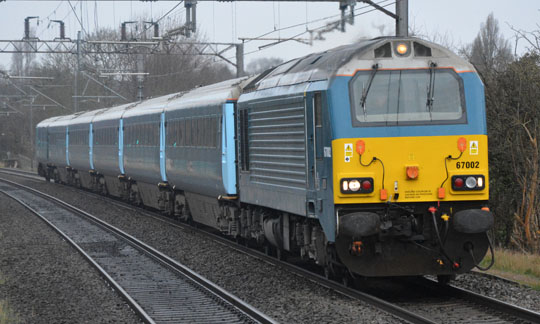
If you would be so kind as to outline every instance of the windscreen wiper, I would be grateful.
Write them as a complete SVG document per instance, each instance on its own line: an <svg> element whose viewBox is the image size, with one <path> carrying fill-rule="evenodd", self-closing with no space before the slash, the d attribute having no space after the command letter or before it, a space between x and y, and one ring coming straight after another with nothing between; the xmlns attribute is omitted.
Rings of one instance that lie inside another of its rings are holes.
<svg viewBox="0 0 540 324"><path fill-rule="evenodd" d="M435 69L437 66L437 64L433 62L430 62L430 77L427 94L427 101L426 106L428 111L430 115L430 119L432 120L432 113L434 98L435 75Z"/></svg>
<svg viewBox="0 0 540 324"><path fill-rule="evenodd" d="M362 98L361 96L360 104L363 109L364 117L365 120L366 118L366 103L368 94L373 81L376 74L380 65L376 64L372 66L372 71L369 78L368 82L367 87L363 87Z"/></svg>

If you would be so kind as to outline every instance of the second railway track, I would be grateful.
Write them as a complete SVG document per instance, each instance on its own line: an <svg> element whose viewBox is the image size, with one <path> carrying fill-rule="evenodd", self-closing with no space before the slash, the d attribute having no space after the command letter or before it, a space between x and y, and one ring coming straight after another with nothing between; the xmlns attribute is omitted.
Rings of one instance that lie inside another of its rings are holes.
<svg viewBox="0 0 540 324"><path fill-rule="evenodd" d="M254 308L175 261L160 253L144 243L92 216L55 198L17 184L3 180L0 184L0 191L13 198L38 215L57 231L100 271L105 278L127 301L146 323L151 323L273 323L274 321Z"/></svg>

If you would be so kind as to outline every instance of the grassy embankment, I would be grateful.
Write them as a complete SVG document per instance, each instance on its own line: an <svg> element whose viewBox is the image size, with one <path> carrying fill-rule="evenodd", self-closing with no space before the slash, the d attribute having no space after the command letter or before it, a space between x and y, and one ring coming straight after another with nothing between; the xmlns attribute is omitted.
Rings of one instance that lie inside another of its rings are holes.
<svg viewBox="0 0 540 324"><path fill-rule="evenodd" d="M488 272L488 273L509 279L531 287L536 290L540 290L540 255L528 254L497 248L495 250L495 264ZM490 264L491 256L488 251L487 255L481 263L481 265L485 267Z"/></svg>
<svg viewBox="0 0 540 324"><path fill-rule="evenodd" d="M0 299L0 324L7 324L18 323L16 317L10 309L7 300L1 299ZM4 280L0 274L0 286L4 284Z"/></svg>

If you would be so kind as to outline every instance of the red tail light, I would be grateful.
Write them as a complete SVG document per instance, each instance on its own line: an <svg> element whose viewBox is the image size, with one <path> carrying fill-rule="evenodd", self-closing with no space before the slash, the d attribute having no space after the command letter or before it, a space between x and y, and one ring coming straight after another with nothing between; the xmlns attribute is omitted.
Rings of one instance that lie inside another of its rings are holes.
<svg viewBox="0 0 540 324"><path fill-rule="evenodd" d="M365 179L362 183L362 189L366 191L368 191L372 189L372 183L370 181L366 180Z"/></svg>
<svg viewBox="0 0 540 324"><path fill-rule="evenodd" d="M464 184L464 180L461 178L455 178L454 181L454 187L457 188L462 188Z"/></svg>

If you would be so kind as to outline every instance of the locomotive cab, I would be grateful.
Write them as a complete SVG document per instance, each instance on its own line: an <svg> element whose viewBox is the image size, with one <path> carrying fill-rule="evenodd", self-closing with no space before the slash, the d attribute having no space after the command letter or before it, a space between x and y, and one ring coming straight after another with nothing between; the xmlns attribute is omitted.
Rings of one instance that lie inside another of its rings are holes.
<svg viewBox="0 0 540 324"><path fill-rule="evenodd" d="M486 233L493 225L493 216L487 207L489 186L485 108L482 82L471 65L449 51L430 43L412 38L384 38L360 54L339 69L329 89L329 105L333 132L332 147L333 182L336 223L336 248L340 260L353 272L368 276L383 276L433 274L454 274L470 270L484 257L489 243Z"/></svg>

